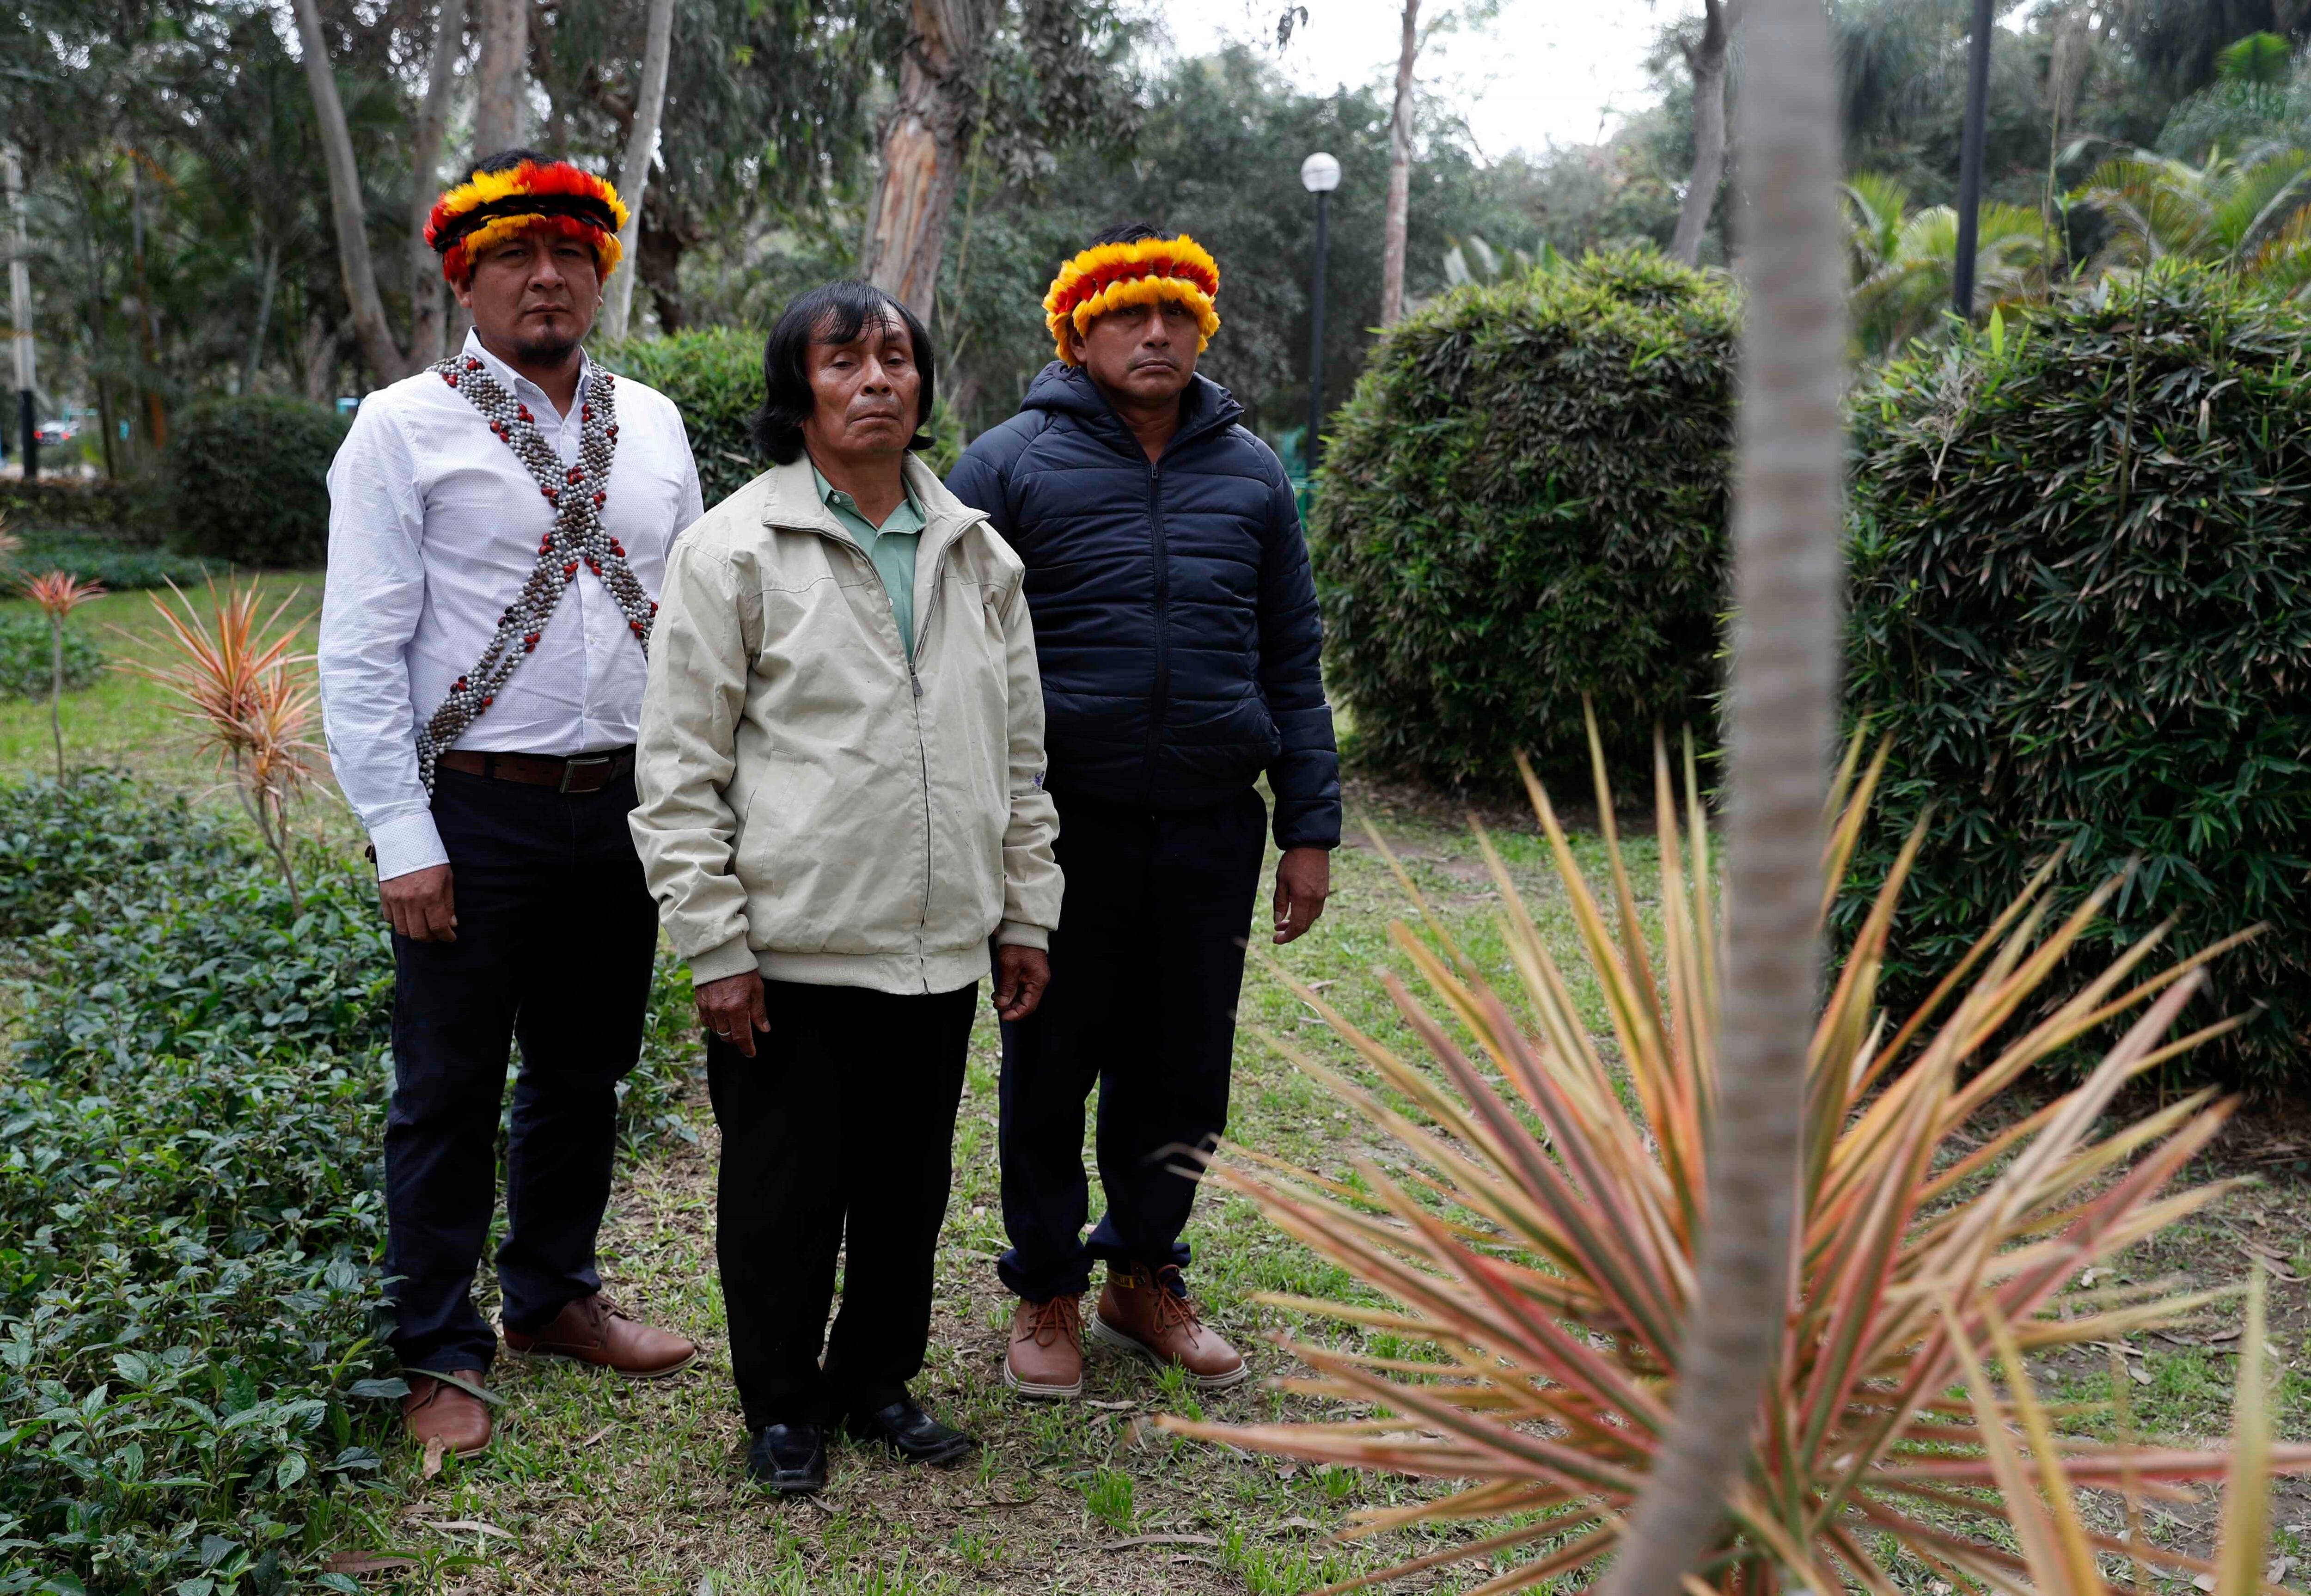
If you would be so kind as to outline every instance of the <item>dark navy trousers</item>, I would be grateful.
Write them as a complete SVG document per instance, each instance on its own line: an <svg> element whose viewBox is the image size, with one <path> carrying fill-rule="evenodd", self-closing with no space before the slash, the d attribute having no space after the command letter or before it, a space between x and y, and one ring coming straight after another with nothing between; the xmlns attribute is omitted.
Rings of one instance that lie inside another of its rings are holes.
<svg viewBox="0 0 2311 1596"><path fill-rule="evenodd" d="M504 1160L508 1231L496 1260L505 1324L526 1332L544 1326L570 1301L599 1290L594 1244L611 1187L619 1083L639 1059L658 925L626 820L636 801L631 775L582 795L443 770L432 807L452 867L457 941L423 944L395 936L397 985L392 1032L396 1080L385 1132L388 1294L397 1324L389 1339L405 1368L444 1371L490 1366L498 1342L471 1295L496 1201L500 1119L512 1042L521 1050Z"/></svg>
<svg viewBox="0 0 2311 1596"><path fill-rule="evenodd" d="M1190 1251L1182 1239L1197 1187L1175 1149L1210 1147L1226 1125L1236 1007L1265 846L1266 808L1251 789L1215 805L1182 811L1143 810L1056 794L1060 823L1056 851L1067 883L1060 925L1051 939L1051 983L1036 1015L1003 1027L999 1141L1003 1214L1011 1245L998 1265L1006 1286L1032 1302L1087 1290L1093 1260L1185 1267ZM1082 1157L1085 1105L1098 1086L1097 1159L1108 1208L1086 1241L1088 1184Z"/></svg>

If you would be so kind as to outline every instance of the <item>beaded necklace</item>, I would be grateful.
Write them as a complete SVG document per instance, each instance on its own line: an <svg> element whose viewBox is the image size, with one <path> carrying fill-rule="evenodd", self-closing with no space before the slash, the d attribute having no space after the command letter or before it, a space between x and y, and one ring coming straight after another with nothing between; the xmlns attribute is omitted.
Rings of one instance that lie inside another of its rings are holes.
<svg viewBox="0 0 2311 1596"><path fill-rule="evenodd" d="M616 603L647 658L652 620L658 609L627 564L624 549L603 527L601 516L615 446L615 377L595 368L583 402L578 464L566 467L540 433L531 412L510 395L477 357L461 354L429 368L467 398L532 474L556 514L551 529L540 542L536 565L474 667L453 684L450 693L417 731L421 779L431 792L438 759L489 707L523 659L536 648L544 628L582 564L596 575Z"/></svg>

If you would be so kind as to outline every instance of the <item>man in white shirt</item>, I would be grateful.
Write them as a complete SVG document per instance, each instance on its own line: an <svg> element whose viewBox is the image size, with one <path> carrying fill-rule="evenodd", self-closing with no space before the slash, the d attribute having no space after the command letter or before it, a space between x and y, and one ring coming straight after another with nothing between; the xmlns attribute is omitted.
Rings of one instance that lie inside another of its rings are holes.
<svg viewBox="0 0 2311 1596"><path fill-rule="evenodd" d="M606 180L519 149L485 160L436 205L426 233L475 328L459 354L367 397L329 473L333 512L318 658L329 753L340 787L369 831L396 954L395 1088L386 1131L388 1290L395 1306L392 1344L409 1374L404 1419L413 1439L469 1456L491 1438L485 1378L499 1339L471 1297L495 1201L495 1142L511 1040L522 1047L506 1161L507 1236L496 1258L507 1345L645 1377L673 1374L695 1356L693 1342L631 1320L603 1296L593 1250L613 1172L617 1084L639 1059L658 923L626 821L635 801L632 762L655 602L671 542L702 512L699 480L678 411L659 393L597 369L582 352L627 213Z"/></svg>

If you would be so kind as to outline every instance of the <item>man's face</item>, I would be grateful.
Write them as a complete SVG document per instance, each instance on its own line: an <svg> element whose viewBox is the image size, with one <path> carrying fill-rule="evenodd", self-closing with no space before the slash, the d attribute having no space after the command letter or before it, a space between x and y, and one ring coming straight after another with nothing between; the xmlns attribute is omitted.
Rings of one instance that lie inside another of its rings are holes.
<svg viewBox="0 0 2311 1596"><path fill-rule="evenodd" d="M848 341L814 341L808 351L807 370L816 404L803 427L806 444L815 457L901 454L918 429L921 379L909 333L895 318L873 318Z"/></svg>
<svg viewBox="0 0 2311 1596"><path fill-rule="evenodd" d="M1192 309L1179 301L1167 299L1147 304L1122 307L1094 318L1086 333L1070 333L1070 347L1087 373L1103 388L1148 404L1174 398L1188 387L1194 375L1199 354L1199 327Z"/></svg>
<svg viewBox="0 0 2311 1596"><path fill-rule="evenodd" d="M601 301L600 278L594 249L582 240L537 227L493 243L475 259L468 281L455 289L459 302L470 311L476 329L488 344L521 359L552 363L568 356L589 333Z"/></svg>

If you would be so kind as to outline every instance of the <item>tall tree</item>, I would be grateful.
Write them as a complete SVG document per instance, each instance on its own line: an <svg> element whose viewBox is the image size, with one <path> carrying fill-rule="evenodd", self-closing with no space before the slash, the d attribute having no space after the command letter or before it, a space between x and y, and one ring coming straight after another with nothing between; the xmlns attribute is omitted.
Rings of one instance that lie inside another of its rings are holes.
<svg viewBox="0 0 2311 1596"><path fill-rule="evenodd" d="M1722 179L1726 146L1725 80L1732 18L1732 0L1705 0L1702 34L1693 45L1679 41L1692 75L1694 161L1671 245L1670 255L1687 265L1697 265L1703 242Z"/></svg>
<svg viewBox="0 0 2311 1596"><path fill-rule="evenodd" d="M406 351L395 337L385 311L366 229L366 205L347 120L314 0L293 0L305 73L319 131L327 172L331 214L346 296L363 357L380 381L392 381L414 372L423 362L416 356L417 344ZM445 57L437 50L434 65L440 67Z"/></svg>
<svg viewBox="0 0 2311 1596"><path fill-rule="evenodd" d="M524 143L528 80L529 0L477 0L479 53L475 72L475 154L477 159Z"/></svg>
<svg viewBox="0 0 2311 1596"><path fill-rule="evenodd" d="M1822 955L1815 930L1823 889L1823 822L1836 707L1841 514L1843 297L1836 79L1820 0L1749 0L1749 64L1740 100L1741 189L1755 231L1743 249L1749 298L1741 356L1738 470L1733 526L1735 625L1730 690L1726 972L1720 1042L1724 1080L1712 1135L1706 1217L1696 1281L1686 1308L1676 1415L1608 1582L1608 1596L1672 1596L1722 1525L1726 1494L1752 1451L1764 1379L1784 1331L1805 1058L1817 1009Z"/></svg>
<svg viewBox="0 0 2311 1596"><path fill-rule="evenodd" d="M674 0L650 0L642 65L636 105L618 181L620 195L629 209L628 222L619 234L626 266L611 277L604 308L604 332L610 338L623 337L628 333L635 273L632 262L637 251L650 168L658 142L671 53Z"/></svg>
<svg viewBox="0 0 2311 1596"><path fill-rule="evenodd" d="M946 224L960 182L964 158L974 122L982 50L999 20L1000 0L911 0L909 36L903 54L896 97L881 131L882 168L868 214L862 259L862 274L922 317L930 315Z"/></svg>
<svg viewBox="0 0 2311 1596"><path fill-rule="evenodd" d="M1391 159L1384 226L1381 325L1393 326L1403 316L1405 273L1412 154L1414 71L1419 48L1418 14L1420 0L1403 0L1400 19L1400 39L1390 130Z"/></svg>

